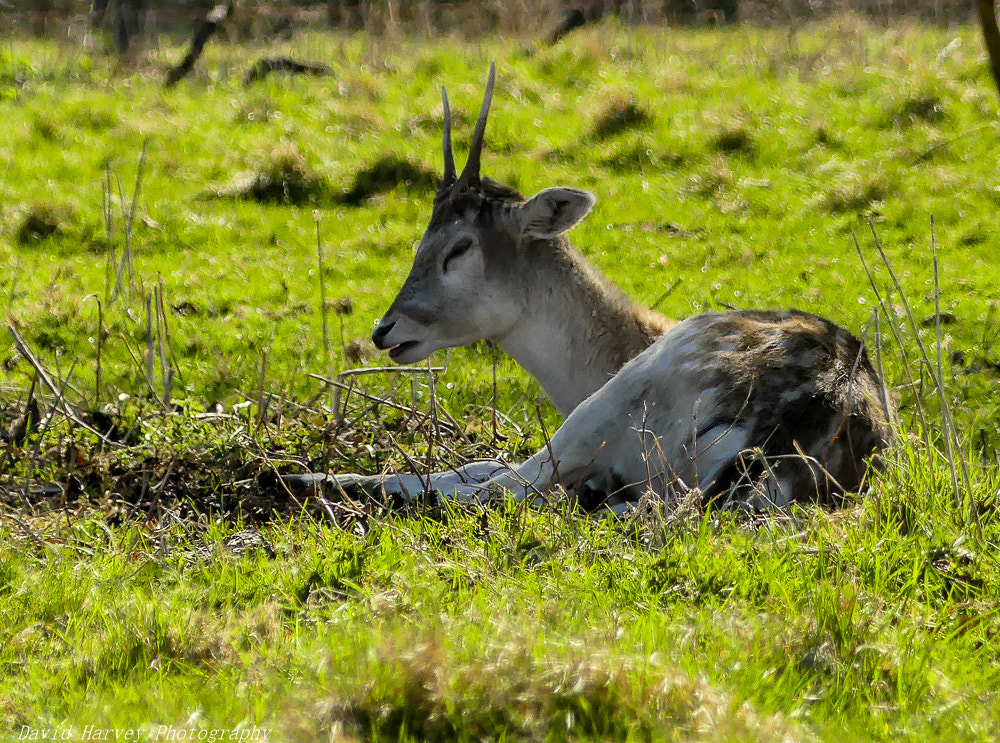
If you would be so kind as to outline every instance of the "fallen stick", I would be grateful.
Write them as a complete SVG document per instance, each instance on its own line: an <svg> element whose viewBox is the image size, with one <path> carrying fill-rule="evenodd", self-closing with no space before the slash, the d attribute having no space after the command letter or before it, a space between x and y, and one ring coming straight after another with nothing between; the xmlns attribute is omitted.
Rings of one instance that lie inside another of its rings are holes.
<svg viewBox="0 0 1000 743"><path fill-rule="evenodd" d="M314 76L325 76L331 74L332 70L327 66L322 64L302 62L286 57L275 57L271 58L263 58L257 61L246 74L243 79L243 85L248 86L263 79L273 72L282 72L290 74L306 74Z"/></svg>

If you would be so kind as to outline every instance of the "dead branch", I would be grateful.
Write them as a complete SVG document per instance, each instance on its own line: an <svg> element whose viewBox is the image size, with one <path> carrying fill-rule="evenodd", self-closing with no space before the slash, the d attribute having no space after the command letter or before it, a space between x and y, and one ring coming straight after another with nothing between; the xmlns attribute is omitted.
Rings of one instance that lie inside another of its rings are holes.
<svg viewBox="0 0 1000 743"><path fill-rule="evenodd" d="M79 426L89 431L106 444L116 448L122 448L122 444L109 438L81 418L64 399L64 389L62 390L55 384L45 369L34 356L11 323L7 327L16 347L23 358L27 360L35 370L38 378L56 397L56 407L61 408L64 415Z"/></svg>
<svg viewBox="0 0 1000 743"><path fill-rule="evenodd" d="M180 64L170 70L165 83L165 87L169 88L173 86L187 75L200 57L208 40L218 31L222 24L231 14L233 10L232 0L228 4L217 6L202 19L196 29L188 52Z"/></svg>

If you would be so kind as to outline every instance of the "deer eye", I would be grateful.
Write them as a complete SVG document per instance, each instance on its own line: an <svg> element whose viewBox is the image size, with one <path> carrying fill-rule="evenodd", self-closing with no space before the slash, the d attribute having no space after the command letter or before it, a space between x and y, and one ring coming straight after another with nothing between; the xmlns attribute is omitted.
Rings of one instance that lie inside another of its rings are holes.
<svg viewBox="0 0 1000 743"><path fill-rule="evenodd" d="M457 258L466 253L473 245L473 239L466 237L461 239L452 246L444 259L443 269L446 273L449 269L449 264L452 260Z"/></svg>

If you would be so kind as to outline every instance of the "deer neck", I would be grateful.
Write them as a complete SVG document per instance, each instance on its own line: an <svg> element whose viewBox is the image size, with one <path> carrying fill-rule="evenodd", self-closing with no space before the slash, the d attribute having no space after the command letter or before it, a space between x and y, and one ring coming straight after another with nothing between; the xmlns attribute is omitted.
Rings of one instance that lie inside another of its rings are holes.
<svg viewBox="0 0 1000 743"><path fill-rule="evenodd" d="M536 378L562 415L566 416L581 402L602 387L628 361L643 351L672 324L669 320L632 302L618 287L600 273L567 244L559 250L545 251L547 260L533 262L530 270L521 275L530 277L524 284L524 309L519 319L508 333L496 339L500 348Z"/></svg>

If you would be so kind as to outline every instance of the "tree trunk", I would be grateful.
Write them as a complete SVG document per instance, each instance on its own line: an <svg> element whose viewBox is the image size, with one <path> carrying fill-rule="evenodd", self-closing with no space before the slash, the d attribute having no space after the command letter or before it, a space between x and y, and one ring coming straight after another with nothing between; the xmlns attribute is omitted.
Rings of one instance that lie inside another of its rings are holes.
<svg viewBox="0 0 1000 743"><path fill-rule="evenodd" d="M985 45L990 59L992 75L1000 91L1000 30L998 26L994 0L978 0L978 7Z"/></svg>
<svg viewBox="0 0 1000 743"><path fill-rule="evenodd" d="M103 24L108 5L108 0L93 0L90 10L90 24L91 28L98 28Z"/></svg>

